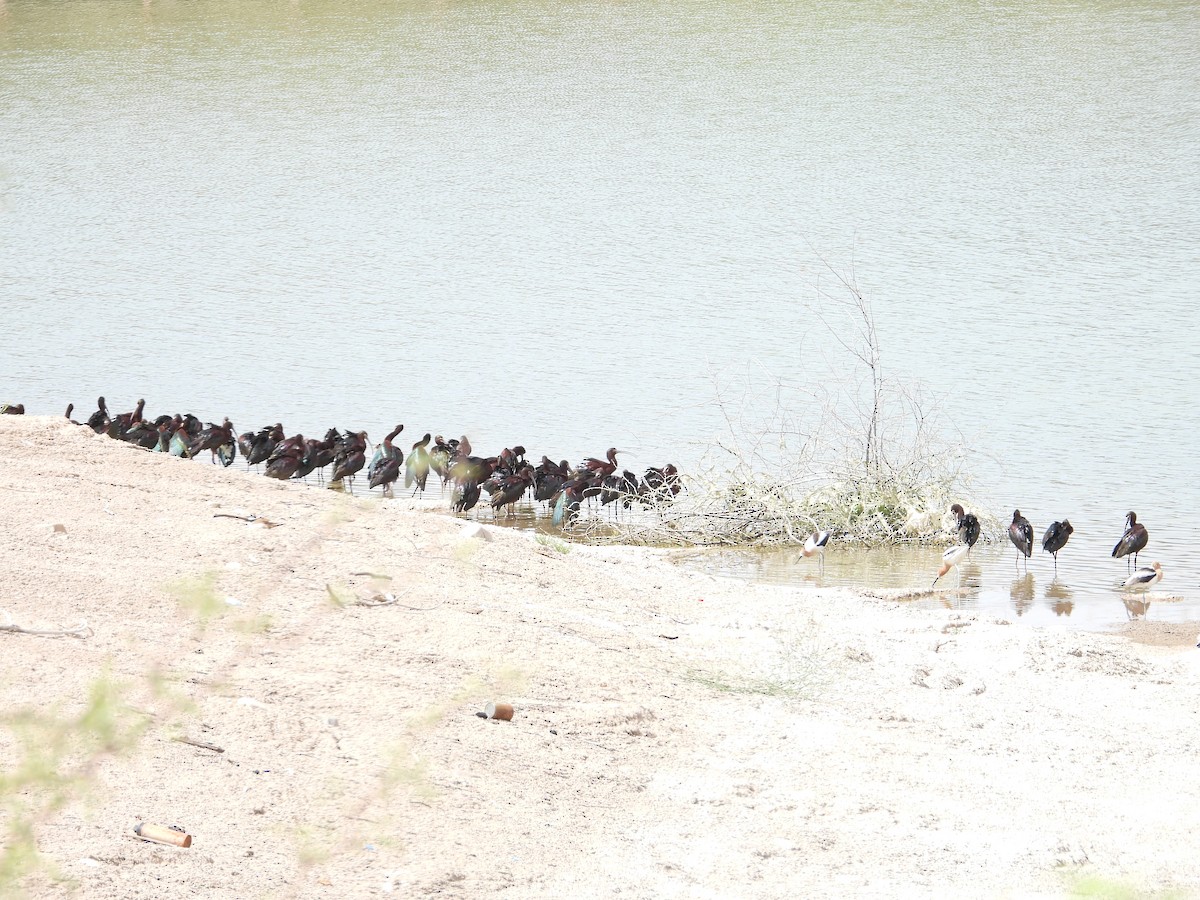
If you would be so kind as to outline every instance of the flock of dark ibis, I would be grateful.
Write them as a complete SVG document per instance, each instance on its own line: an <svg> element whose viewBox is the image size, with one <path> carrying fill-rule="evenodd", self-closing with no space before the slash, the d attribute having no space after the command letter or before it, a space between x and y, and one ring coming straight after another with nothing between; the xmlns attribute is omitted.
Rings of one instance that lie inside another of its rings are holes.
<svg viewBox="0 0 1200 900"><path fill-rule="evenodd" d="M486 493L494 513L514 512L516 504L531 490L536 502L550 503L556 526L576 518L583 502L597 497L601 506L630 509L637 505L647 508L672 501L684 488L676 466L649 467L641 477L627 469L618 473L617 450L610 447L604 459L588 458L576 466L542 457L537 466L527 460L524 446L507 447L494 456L477 456L467 436L449 440L426 433L406 453L395 442L405 425L395 425L368 460L368 433L330 428L320 440L297 434L287 438L281 423L238 435L228 417L220 424L204 423L191 414L161 415L151 420L144 415L145 400L139 400L134 411L111 415L102 396L85 424L95 432L158 452L190 459L209 451L212 461L229 467L240 453L251 467L263 465L265 476L281 480L302 479L314 473L323 484L326 468L331 467L330 483L352 491L355 477L365 468L369 489L382 488L385 496L394 496L393 488L403 477L404 487L423 494L431 471L439 477L443 491L450 485L452 507L457 513L472 510ZM75 406L67 406L66 417L70 419Z"/></svg>
<svg viewBox="0 0 1200 900"><path fill-rule="evenodd" d="M536 502L552 505L554 524L560 525L577 516L584 501L596 496L603 507L616 502L627 510L638 504L648 507L671 501L684 487L675 466L649 467L641 478L626 468L618 475L618 450L610 448L603 459L588 458L573 468L565 459L557 464L544 455L536 466L527 461L524 446L505 448L497 456L477 457L466 435L449 441L426 432L406 454L393 443L405 427L398 423L380 444L367 465L368 434L330 428L321 441L298 434L287 438L280 423L237 436L228 417L219 425L202 422L193 415L161 415L151 421L143 417L145 401L140 399L132 412L110 415L103 395L85 424L96 432L152 450L190 458L209 450L213 461L229 467L240 451L249 466L264 464L266 476L282 480L305 478L314 472L324 484L324 468L332 466L331 484L353 484L354 477L366 466L369 489L381 488L388 497L403 473L405 489L423 493L431 471L452 488L451 506L458 513L476 507L485 491L496 515L507 507L510 513L530 489ZM1134 558L1125 587L1148 587L1163 579L1162 565L1137 568L1137 556L1148 544L1148 532L1132 510L1127 514L1125 530L1112 552L1112 558ZM956 517L958 543L946 550L933 585L964 558L982 535L979 518L956 503L949 509ZM1027 571L1035 540L1034 528L1017 509L1007 533ZM1074 531L1068 519L1052 522L1042 537L1042 551L1051 553L1057 571L1057 557ZM804 559L816 555L822 568L830 531L813 531L801 549ZM0 404L0 414L25 414L24 404ZM66 417L70 419L74 406L67 406Z"/></svg>
<svg viewBox="0 0 1200 900"><path fill-rule="evenodd" d="M950 510L956 517L958 543L944 551L942 564L933 585L963 559L967 556L981 534L980 522L974 514L966 512L960 504L954 504ZM1137 567L1137 556L1148 544L1148 533L1144 525L1138 522L1135 511L1127 512L1125 530L1110 555L1114 558L1126 558L1128 565L1131 554L1133 567ZM1023 557L1027 572L1036 534L1033 527L1018 509L1014 511L1007 535L1017 550L1017 565L1021 564ZM1052 553L1056 572L1058 554L1066 545L1074 530L1068 519L1052 522L1042 537L1042 551ZM1149 587L1163 578L1161 563L1155 562L1149 567L1134 568L1124 583L1124 587Z"/></svg>

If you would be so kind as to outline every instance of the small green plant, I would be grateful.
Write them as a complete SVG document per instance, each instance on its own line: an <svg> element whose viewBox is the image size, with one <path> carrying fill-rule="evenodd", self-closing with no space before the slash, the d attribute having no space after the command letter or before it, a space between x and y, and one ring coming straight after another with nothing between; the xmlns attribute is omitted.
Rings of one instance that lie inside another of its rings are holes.
<svg viewBox="0 0 1200 900"><path fill-rule="evenodd" d="M1069 896L1075 898L1089 898L1089 900L1182 900L1186 895L1174 890L1158 891L1150 891L1137 888L1125 883L1092 874L1075 876L1069 888Z"/></svg>
<svg viewBox="0 0 1200 900"><path fill-rule="evenodd" d="M535 539L538 544L564 555L571 553L571 546L566 542L549 535L543 534L538 534Z"/></svg>
<svg viewBox="0 0 1200 900"><path fill-rule="evenodd" d="M689 669L685 676L689 680L720 692L801 699L813 699L819 696L834 678L833 666L827 649L811 635L793 635L779 642L779 652L769 659L765 670L736 672L713 670Z"/></svg>
<svg viewBox="0 0 1200 900"><path fill-rule="evenodd" d="M217 597L216 586L218 576L216 572L210 571L198 576L182 578L168 584L167 589L177 600L181 608L188 614L197 619L201 627L205 626L209 621L226 610L227 606Z"/></svg>
<svg viewBox="0 0 1200 900"><path fill-rule="evenodd" d="M25 709L4 716L0 722L13 736L17 754L16 763L0 775L0 804L5 809L6 829L0 837L0 895L10 896L22 879L40 866L34 828L64 805L88 792L91 776L105 757L130 751L150 723L149 716L131 710L122 700L123 688L105 675L93 682L86 705L75 716Z"/></svg>

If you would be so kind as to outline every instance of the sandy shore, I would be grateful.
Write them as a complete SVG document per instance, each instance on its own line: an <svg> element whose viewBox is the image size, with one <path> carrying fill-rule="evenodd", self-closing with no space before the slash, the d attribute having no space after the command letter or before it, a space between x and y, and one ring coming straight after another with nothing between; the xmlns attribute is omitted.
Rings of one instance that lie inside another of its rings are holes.
<svg viewBox="0 0 1200 900"><path fill-rule="evenodd" d="M30 896L254 898L394 896L624 897L1067 896L1078 886L1200 897L1200 734L1195 726L1200 684L1199 626L1127 636L1044 632L966 613L920 610L847 592L746 585L678 569L664 552L557 547L508 530L467 538L462 522L397 501L358 499L144 452L50 418L0 416L1 610L25 628L91 627L88 639L0 633L0 760L6 773L45 758L81 779L56 811L44 790L23 789L15 811L0 811L0 834L32 816L39 860L21 882ZM54 749L55 723L76 720L101 683L114 698L96 707L87 732L108 737ZM138 821L182 825L195 839L189 850L139 842L131 833ZM489 699L516 706L511 723L476 717ZM278 528L216 515L221 513L265 517Z"/></svg>

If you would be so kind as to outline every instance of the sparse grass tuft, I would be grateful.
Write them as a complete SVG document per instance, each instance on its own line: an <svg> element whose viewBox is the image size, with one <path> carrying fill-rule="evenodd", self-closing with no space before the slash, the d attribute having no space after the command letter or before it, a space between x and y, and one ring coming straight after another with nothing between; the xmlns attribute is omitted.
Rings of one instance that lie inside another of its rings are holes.
<svg viewBox="0 0 1200 900"><path fill-rule="evenodd" d="M571 552L571 547L569 543L545 534L538 534L535 539L538 544L561 554L566 555Z"/></svg>
<svg viewBox="0 0 1200 900"><path fill-rule="evenodd" d="M74 716L24 709L5 715L0 722L13 736L17 757L14 765L0 775L0 802L4 810L5 830L0 836L0 896L14 895L21 880L42 865L36 846L35 827L69 802L88 793L93 774L104 758L131 750L149 724L149 717L125 706L122 687L104 675L92 684L86 705Z"/></svg>
<svg viewBox="0 0 1200 900"><path fill-rule="evenodd" d="M811 634L801 636L794 634L778 642L778 652L770 656L759 671L689 670L684 677L718 692L811 700L820 697L835 678L835 665L831 652Z"/></svg>
<svg viewBox="0 0 1200 900"><path fill-rule="evenodd" d="M197 619L201 627L226 610L228 606L217 596L216 589L218 573L210 571L198 576L182 578L168 584L167 589L177 600L181 608L188 614Z"/></svg>

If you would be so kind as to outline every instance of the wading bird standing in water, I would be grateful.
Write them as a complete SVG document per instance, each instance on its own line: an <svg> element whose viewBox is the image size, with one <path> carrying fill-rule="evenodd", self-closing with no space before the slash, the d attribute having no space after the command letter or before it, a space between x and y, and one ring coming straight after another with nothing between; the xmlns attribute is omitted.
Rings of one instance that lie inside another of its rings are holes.
<svg viewBox="0 0 1200 900"><path fill-rule="evenodd" d="M1044 535L1042 543L1044 552L1049 552L1053 555L1056 572L1057 554L1066 544L1073 531L1073 527L1066 518L1060 522L1055 521L1048 527Z"/></svg>
<svg viewBox="0 0 1200 900"><path fill-rule="evenodd" d="M959 541L967 546L968 550L976 544L981 534L981 528L979 520L974 513L966 513L961 505L956 503L951 508L951 512L957 516L957 530Z"/></svg>
<svg viewBox="0 0 1200 900"><path fill-rule="evenodd" d="M829 541L831 534L829 531L814 531L806 540L801 552L804 558L809 558L814 555L818 555L818 566L820 571L823 571L823 562L825 549Z"/></svg>
<svg viewBox="0 0 1200 900"><path fill-rule="evenodd" d="M1136 512L1130 511L1127 515L1125 532L1112 551L1112 557L1116 558L1125 557L1133 553L1133 565L1136 566L1138 553L1145 548L1148 542L1148 533L1144 525L1137 522ZM1127 558L1127 567L1129 562Z"/></svg>
<svg viewBox="0 0 1200 900"><path fill-rule="evenodd" d="M943 553L941 566L931 586L931 591L939 579L946 574L965 557L966 557L970 550L970 546L966 544L959 544L951 547Z"/></svg>
<svg viewBox="0 0 1200 900"><path fill-rule="evenodd" d="M1016 509L1013 515L1013 519L1008 531L1010 539L1018 551L1018 566L1022 555L1026 558L1026 571L1027 569L1027 560L1031 555L1034 537L1033 529L1027 519L1021 515L1020 510Z"/></svg>
<svg viewBox="0 0 1200 900"><path fill-rule="evenodd" d="M1162 579L1163 575L1161 564L1156 561L1149 567L1142 567L1136 570L1128 577L1124 583L1124 587L1139 587L1148 588Z"/></svg>

